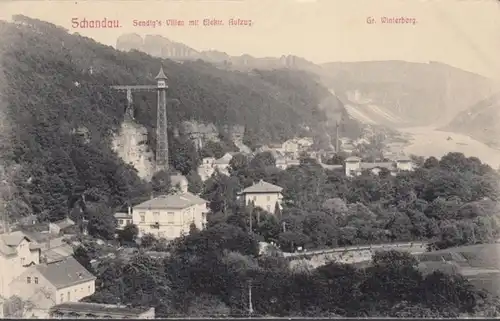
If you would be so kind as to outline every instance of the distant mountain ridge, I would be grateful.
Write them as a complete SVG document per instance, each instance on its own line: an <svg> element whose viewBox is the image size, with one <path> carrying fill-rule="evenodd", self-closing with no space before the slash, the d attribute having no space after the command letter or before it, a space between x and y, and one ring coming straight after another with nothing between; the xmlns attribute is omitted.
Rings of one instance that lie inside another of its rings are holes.
<svg viewBox="0 0 500 321"><path fill-rule="evenodd" d="M400 61L334 62L322 64L315 64L303 58L291 55L276 57L257 58L249 55L233 56L217 51L197 51L183 44L173 42L161 36L146 36L142 42L140 36L123 35L117 39L117 50L139 50L155 56L177 60L194 60L199 59L216 64L220 68L240 70L286 68L305 70L316 75L325 86L329 87L347 108L350 114L365 123L375 123L394 128L428 125L442 126L447 123L462 111L496 92L500 87L488 78L438 62L420 63Z"/></svg>

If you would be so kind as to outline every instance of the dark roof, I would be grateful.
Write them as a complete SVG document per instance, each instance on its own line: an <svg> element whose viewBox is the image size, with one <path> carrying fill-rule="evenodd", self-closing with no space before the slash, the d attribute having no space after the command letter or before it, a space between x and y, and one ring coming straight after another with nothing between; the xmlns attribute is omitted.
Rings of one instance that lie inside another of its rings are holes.
<svg viewBox="0 0 500 321"><path fill-rule="evenodd" d="M88 282L97 278L84 268L74 257L70 256L63 259L63 260L45 264L40 264L33 267L53 285L58 289L67 287L81 283Z"/></svg>
<svg viewBox="0 0 500 321"><path fill-rule="evenodd" d="M123 315L137 316L150 310L152 308L146 307L132 307L113 305L95 303L75 302L66 302L54 306L50 309L50 313L53 313L57 311L64 312L72 312L90 314L107 314L114 315L118 314Z"/></svg>
<svg viewBox="0 0 500 321"><path fill-rule="evenodd" d="M167 80L168 79L164 72L163 68L162 66L158 74L158 75L154 78L158 80L159 79Z"/></svg>
<svg viewBox="0 0 500 321"><path fill-rule="evenodd" d="M274 185L270 183L268 183L262 180L259 181L259 182L247 188L242 191L243 194L248 193L280 193L283 189L282 187Z"/></svg>

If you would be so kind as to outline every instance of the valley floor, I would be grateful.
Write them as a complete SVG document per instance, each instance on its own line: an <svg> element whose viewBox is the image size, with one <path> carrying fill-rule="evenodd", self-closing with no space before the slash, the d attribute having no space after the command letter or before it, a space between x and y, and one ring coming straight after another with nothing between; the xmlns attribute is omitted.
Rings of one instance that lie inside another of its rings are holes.
<svg viewBox="0 0 500 321"><path fill-rule="evenodd" d="M427 157L431 156L440 157L450 152L459 152L469 157L473 156L478 158L483 162L488 164L494 168L500 167L500 150L495 149L468 136L461 134L436 130L435 127L425 127L402 128L398 129L409 139L409 144L404 149L405 154L412 154Z"/></svg>

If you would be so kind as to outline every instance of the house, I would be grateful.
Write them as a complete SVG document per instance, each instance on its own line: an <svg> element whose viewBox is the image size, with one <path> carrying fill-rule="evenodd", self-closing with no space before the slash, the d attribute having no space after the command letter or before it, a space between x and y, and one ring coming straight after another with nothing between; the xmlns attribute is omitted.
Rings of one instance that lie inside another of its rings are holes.
<svg viewBox="0 0 500 321"><path fill-rule="evenodd" d="M351 153L355 150L355 146L351 143L342 143L341 148L340 147L341 151L342 151L346 153Z"/></svg>
<svg viewBox="0 0 500 321"><path fill-rule="evenodd" d="M129 207L128 210L128 212L118 212L114 214L114 216L117 222L117 229L122 229L129 224L132 224L132 216L131 207Z"/></svg>
<svg viewBox="0 0 500 321"><path fill-rule="evenodd" d="M70 256L74 254L73 247L66 240L67 236L55 236L47 231L40 232L34 231L26 231L24 230L21 232L34 242L36 242L40 250L40 262L45 261L49 261L58 259L64 257Z"/></svg>
<svg viewBox="0 0 500 321"><path fill-rule="evenodd" d="M306 149L312 146L313 144L313 138L309 137L303 137L298 139L297 138L297 143L300 149Z"/></svg>
<svg viewBox="0 0 500 321"><path fill-rule="evenodd" d="M368 170L377 176L383 169L390 171L391 175L395 175L401 171L409 171L413 170L413 164L409 158L401 156L394 162L363 162L360 157L350 156L345 161L345 175L350 177L355 176L361 175L362 171Z"/></svg>
<svg viewBox="0 0 500 321"><path fill-rule="evenodd" d="M29 312L32 317L43 318L47 318L49 314L49 309L55 305L65 302L76 302L85 297L92 295L95 291L95 283L96 277L87 271L74 257L70 256L60 260L49 263L36 264L31 266L10 283L11 294L19 297L24 300L31 302L33 306Z"/></svg>
<svg viewBox="0 0 500 321"><path fill-rule="evenodd" d="M285 141L282 145L282 149L285 154L290 155L297 155L299 151L299 145L296 139L292 139Z"/></svg>
<svg viewBox="0 0 500 321"><path fill-rule="evenodd" d="M202 158L202 162L197 169L197 171L202 180L203 181L207 180L213 174L215 170L214 163L216 159L212 157Z"/></svg>
<svg viewBox="0 0 500 321"><path fill-rule="evenodd" d="M49 316L51 318L57 319L76 318L90 318L94 319L103 318L128 319L155 319L155 308L131 307L116 305L101 304L95 303L73 302L67 302L54 306L50 309Z"/></svg>
<svg viewBox="0 0 500 321"><path fill-rule="evenodd" d="M273 214L277 203L281 208L282 197L282 193L283 188L269 183L261 180L259 182L243 190L240 194L245 205L247 205L251 203L255 206L259 207Z"/></svg>
<svg viewBox="0 0 500 321"><path fill-rule="evenodd" d="M193 222L198 229L204 229L206 224L207 201L189 192L181 193L167 195L163 195L134 206L132 211L133 219L133 223L139 228L139 236L150 233L158 237L162 237L168 239L173 239L189 232L190 226Z"/></svg>
<svg viewBox="0 0 500 321"><path fill-rule="evenodd" d="M413 171L414 167L414 165L412 161L409 157L405 156L398 156L395 161L397 169L401 171Z"/></svg>
<svg viewBox="0 0 500 321"><path fill-rule="evenodd" d="M214 167L222 173L222 174L229 175L228 171L229 165L230 162L233 157L234 156L230 153L226 153L225 155L218 159L214 161Z"/></svg>
<svg viewBox="0 0 500 321"><path fill-rule="evenodd" d="M70 231L70 227L71 229L74 225L75 227L75 222L69 218L65 218L65 219L55 222L50 223L49 225L49 229L50 233L58 235L59 234L64 234Z"/></svg>
<svg viewBox="0 0 500 321"><path fill-rule="evenodd" d="M203 181L204 181L211 177L213 173L217 170L221 173L225 175L229 175L228 169L230 161L233 157L233 153L227 153L220 158L216 159L211 157L207 158L203 158L202 163L197 169L197 171Z"/></svg>
<svg viewBox="0 0 500 321"><path fill-rule="evenodd" d="M0 234L0 296L6 298L12 297L10 284L33 264L40 264L40 249L39 245L21 231L16 231L14 232Z"/></svg>
<svg viewBox="0 0 500 321"><path fill-rule="evenodd" d="M276 167L280 169L284 170L288 167L287 164L287 160L286 158L281 156L282 157L277 157L275 158L276 162Z"/></svg>
<svg viewBox="0 0 500 321"><path fill-rule="evenodd" d="M394 162L362 162L361 158L352 156L345 159L345 175L350 177L355 176L361 175L362 171L369 170L374 174L378 175L384 168L388 170L392 173L396 168Z"/></svg>

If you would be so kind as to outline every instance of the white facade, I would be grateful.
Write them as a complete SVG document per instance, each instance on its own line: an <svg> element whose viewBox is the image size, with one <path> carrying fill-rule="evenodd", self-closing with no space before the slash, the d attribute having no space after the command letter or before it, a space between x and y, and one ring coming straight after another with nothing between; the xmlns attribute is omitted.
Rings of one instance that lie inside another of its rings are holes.
<svg viewBox="0 0 500 321"><path fill-rule="evenodd" d="M129 211L126 213L119 212L114 215L115 218L117 222L117 229L122 229L126 226L130 224L133 224L132 217L131 209L129 207Z"/></svg>
<svg viewBox="0 0 500 321"><path fill-rule="evenodd" d="M292 139L287 141L282 144L282 151L288 154L297 154L299 151L299 145L295 139Z"/></svg>
<svg viewBox="0 0 500 321"><path fill-rule="evenodd" d="M199 166L197 170L198 173L202 180L203 181L207 180L214 173L215 169L214 165L215 159L216 158L210 157L208 158L203 158L202 162Z"/></svg>
<svg viewBox="0 0 500 321"><path fill-rule="evenodd" d="M402 157L394 162L367 163L362 162L361 158L357 157L348 157L345 161L345 174L350 177L355 176L361 175L363 170L371 170L371 172L378 175L383 167L391 171L391 175L396 175L400 171L410 171L414 170L414 164L409 159Z"/></svg>
<svg viewBox="0 0 500 321"><path fill-rule="evenodd" d="M39 264L40 262L40 251L38 247L35 243L24 237L18 232L14 232L12 233L0 235L0 242L2 243L0 246L0 295L7 298L11 296L10 285L14 280L27 270L30 263ZM18 239L20 239L19 243L16 245Z"/></svg>
<svg viewBox="0 0 500 321"><path fill-rule="evenodd" d="M133 207L133 223L139 228L139 236L146 234L152 234L159 238L173 239L189 233L190 226L193 222L199 230L204 229L207 222L206 214L208 210L206 205L206 201L188 192L188 193L161 196Z"/></svg>
<svg viewBox="0 0 500 321"><path fill-rule="evenodd" d="M282 197L281 193L264 192L266 193L248 193L244 194L245 204L249 205L252 201L255 207L259 207L265 210L270 213L274 213L276 202L281 207Z"/></svg>
<svg viewBox="0 0 500 321"><path fill-rule="evenodd" d="M399 159L396 161L396 165L398 169L398 170L405 171L411 171L414 169L414 165L412 161L408 159Z"/></svg>
<svg viewBox="0 0 500 321"><path fill-rule="evenodd" d="M12 283L12 288L13 294L25 300L30 301L33 306L27 313L27 317L48 318L49 314L49 309L54 305L66 302L77 302L82 299L95 293L95 279L86 281L68 286L57 287L48 280L41 274L37 270L32 268L21 275Z"/></svg>
<svg viewBox="0 0 500 321"><path fill-rule="evenodd" d="M223 175L230 175L228 170L230 162L233 157L231 153L226 153L222 158L216 159L211 157L207 158L203 158L202 163L197 169L197 171L202 180L205 181L212 176L216 169Z"/></svg>
<svg viewBox="0 0 500 321"><path fill-rule="evenodd" d="M265 210L270 213L274 214L276 203L281 209L282 201L282 188L264 181L260 180L259 182L243 190L240 194L242 198L245 205L253 204L254 206L259 207Z"/></svg>

